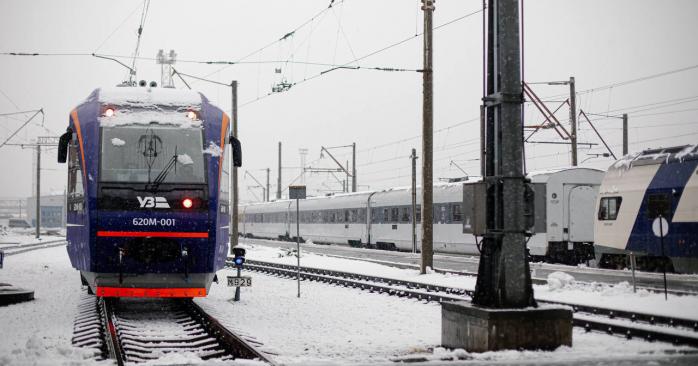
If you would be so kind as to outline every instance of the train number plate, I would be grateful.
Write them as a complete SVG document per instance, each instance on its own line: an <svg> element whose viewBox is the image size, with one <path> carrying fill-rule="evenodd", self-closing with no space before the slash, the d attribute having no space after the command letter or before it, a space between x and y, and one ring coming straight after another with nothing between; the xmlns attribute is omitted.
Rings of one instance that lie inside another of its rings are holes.
<svg viewBox="0 0 698 366"><path fill-rule="evenodd" d="M252 286L252 278L247 276L236 277L234 276L228 276L227 278L229 287L248 287Z"/></svg>

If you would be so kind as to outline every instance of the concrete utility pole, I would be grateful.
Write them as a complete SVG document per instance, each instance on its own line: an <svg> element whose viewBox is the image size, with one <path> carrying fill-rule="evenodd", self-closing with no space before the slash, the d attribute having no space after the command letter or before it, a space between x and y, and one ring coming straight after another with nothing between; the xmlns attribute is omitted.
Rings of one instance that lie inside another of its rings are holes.
<svg viewBox="0 0 698 366"><path fill-rule="evenodd" d="M233 255L233 248L238 245L238 200L239 198L238 175L237 167L233 166L231 158L231 168L232 190L230 193L232 198L231 207L232 211L230 229L230 254ZM237 81L233 80L231 83L232 96L231 105L232 119L231 124L233 136L238 138L238 122L237 89Z"/></svg>
<svg viewBox="0 0 698 366"><path fill-rule="evenodd" d="M578 162L577 150L577 123L576 102L575 81L575 77L570 77L569 81L570 91L570 111L571 133L571 154L572 166L577 166Z"/></svg>
<svg viewBox="0 0 698 366"><path fill-rule="evenodd" d="M269 202L270 200L270 168L266 168L266 201Z"/></svg>
<svg viewBox="0 0 698 366"><path fill-rule="evenodd" d="M624 156L628 154L628 117L627 113L622 115L623 125L623 154Z"/></svg>
<svg viewBox="0 0 698 366"><path fill-rule="evenodd" d="M36 210L35 223L36 229L35 236L37 239L40 238L40 224L41 220L40 205L40 181L41 159L41 145L37 142L36 151L37 158L36 165L36 200L35 198Z"/></svg>
<svg viewBox="0 0 698 366"><path fill-rule="evenodd" d="M352 176L353 174L352 181L352 192L356 192L357 190L357 182L356 161L356 142L352 143Z"/></svg>
<svg viewBox="0 0 698 366"><path fill-rule="evenodd" d="M422 143L422 186L421 225L421 260L420 273L425 275L427 267L433 267L433 154L433 80L432 55L433 40L432 35L433 27L432 18L435 7L434 0L421 0L424 14L423 73L423 120Z"/></svg>
<svg viewBox="0 0 698 366"><path fill-rule="evenodd" d="M416 163L417 157L415 148L413 147L411 157L410 155L412 166L412 195L411 193L412 204L411 208L412 208L412 243L413 245L412 250L413 254L417 252L417 246L416 223L416 215L417 211L416 202Z"/></svg>
<svg viewBox="0 0 698 366"><path fill-rule="evenodd" d="M277 199L281 199L282 185L282 144L280 140L278 143L278 165L277 186L277 193L276 197Z"/></svg>
<svg viewBox="0 0 698 366"><path fill-rule="evenodd" d="M473 304L496 308L523 308L535 305L526 250L525 235L526 230L525 179L523 168L523 134L521 114L523 99L520 69L519 20L519 2L508 0L490 0L488 8L488 35L487 96L483 98L486 111L486 143L487 159L485 179L487 186L486 225Z"/></svg>

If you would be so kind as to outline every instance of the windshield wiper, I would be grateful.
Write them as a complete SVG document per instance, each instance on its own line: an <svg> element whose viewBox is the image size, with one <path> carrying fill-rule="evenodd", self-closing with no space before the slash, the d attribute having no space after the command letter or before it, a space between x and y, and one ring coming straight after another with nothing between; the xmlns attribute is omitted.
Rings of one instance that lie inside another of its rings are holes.
<svg viewBox="0 0 698 366"><path fill-rule="evenodd" d="M152 183L147 185L148 190L156 191L161 183L165 180L170 170L174 167L176 175L176 165L178 157L177 151L177 147L175 147L175 153L170 159L166 165L155 178Z"/></svg>

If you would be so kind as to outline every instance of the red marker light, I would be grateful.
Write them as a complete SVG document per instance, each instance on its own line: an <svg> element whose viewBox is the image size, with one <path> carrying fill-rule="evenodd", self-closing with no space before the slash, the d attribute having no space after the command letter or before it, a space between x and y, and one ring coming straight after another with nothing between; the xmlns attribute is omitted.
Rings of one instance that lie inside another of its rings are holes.
<svg viewBox="0 0 698 366"><path fill-rule="evenodd" d="M186 198L182 200L182 204L184 208L191 208L193 206L193 202L190 198Z"/></svg>

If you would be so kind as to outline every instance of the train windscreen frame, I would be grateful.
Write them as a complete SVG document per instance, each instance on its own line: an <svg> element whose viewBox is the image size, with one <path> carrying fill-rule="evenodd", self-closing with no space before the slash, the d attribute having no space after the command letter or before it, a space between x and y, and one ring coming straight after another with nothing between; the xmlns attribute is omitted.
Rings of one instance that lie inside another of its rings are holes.
<svg viewBox="0 0 698 366"><path fill-rule="evenodd" d="M206 174L203 141L203 130L199 128L187 128L167 126L141 126L127 125L129 126L102 127L101 145L100 182L121 183L152 183L164 173L161 183L198 184L206 184Z"/></svg>

